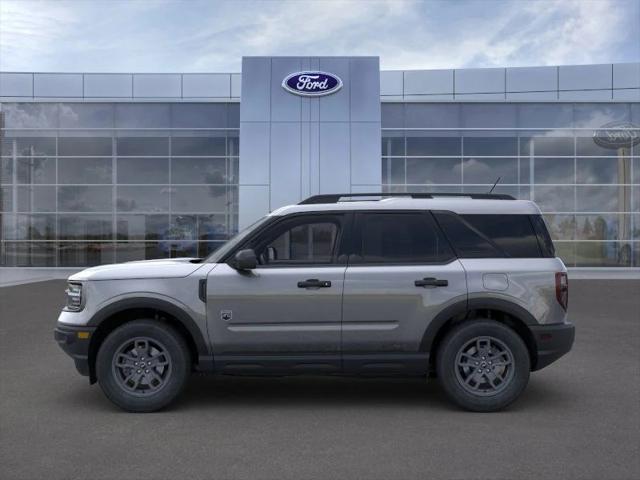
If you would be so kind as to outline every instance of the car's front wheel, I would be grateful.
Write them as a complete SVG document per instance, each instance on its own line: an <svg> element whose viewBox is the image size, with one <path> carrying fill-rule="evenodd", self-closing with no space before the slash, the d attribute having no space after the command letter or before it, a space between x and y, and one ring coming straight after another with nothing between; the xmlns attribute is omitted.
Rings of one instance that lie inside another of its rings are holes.
<svg viewBox="0 0 640 480"><path fill-rule="evenodd" d="M105 395L115 404L125 410L135 412L149 412L158 410L170 404L184 388L190 372L191 367L189 350L183 337L174 329L168 325L154 320L136 320L124 324L109 334L101 345L96 360L96 369L97 379Z"/></svg>
<svg viewBox="0 0 640 480"><path fill-rule="evenodd" d="M527 385L530 371L530 359L527 347L518 334L507 326L492 320L478 319L464 322L454 327L445 337L439 347L436 363L438 377L447 395L456 403L467 410L486 412L503 409L517 399Z"/></svg>

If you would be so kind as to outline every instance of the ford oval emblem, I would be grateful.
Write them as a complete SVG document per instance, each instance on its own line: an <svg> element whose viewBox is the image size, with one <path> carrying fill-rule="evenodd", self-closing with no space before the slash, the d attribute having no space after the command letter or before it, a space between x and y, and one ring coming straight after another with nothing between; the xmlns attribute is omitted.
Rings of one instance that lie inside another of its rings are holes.
<svg viewBox="0 0 640 480"><path fill-rule="evenodd" d="M331 94L336 92L342 88L342 80L337 76L330 73L318 71L305 71L293 73L287 76L282 83L282 87L289 92L297 95L313 97Z"/></svg>
<svg viewBox="0 0 640 480"><path fill-rule="evenodd" d="M633 145L638 145L640 142L640 127L631 123L623 122L610 122L595 131L593 135L593 139L596 144L604 148L615 149L625 147L629 148Z"/></svg>

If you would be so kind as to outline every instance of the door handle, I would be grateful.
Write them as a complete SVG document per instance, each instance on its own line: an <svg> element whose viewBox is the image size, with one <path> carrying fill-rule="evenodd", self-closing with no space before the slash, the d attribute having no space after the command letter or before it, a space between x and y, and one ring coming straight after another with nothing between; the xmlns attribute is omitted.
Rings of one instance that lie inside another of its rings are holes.
<svg viewBox="0 0 640 480"><path fill-rule="evenodd" d="M424 278L420 280L415 280L414 285L417 287L444 287L448 286L448 280L438 279L431 277L427 278Z"/></svg>
<svg viewBox="0 0 640 480"><path fill-rule="evenodd" d="M298 282L297 284L298 288L327 288L331 287L331 281L325 281L317 279L306 279L308 280Z"/></svg>

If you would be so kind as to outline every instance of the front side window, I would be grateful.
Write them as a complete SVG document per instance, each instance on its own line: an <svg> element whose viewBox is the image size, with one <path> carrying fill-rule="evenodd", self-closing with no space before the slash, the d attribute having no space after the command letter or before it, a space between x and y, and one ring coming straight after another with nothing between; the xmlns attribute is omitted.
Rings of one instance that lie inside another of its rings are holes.
<svg viewBox="0 0 640 480"><path fill-rule="evenodd" d="M256 254L261 265L322 264L332 263L334 259L340 230L340 223L337 219L315 216L316 218L309 217L285 222L274 227L256 247Z"/></svg>
<svg viewBox="0 0 640 480"><path fill-rule="evenodd" d="M450 247L437 228L431 216L427 213L422 212L410 213L399 213L368 213L359 215L356 242L356 253L353 257L353 263L378 263L400 264L443 263L451 260L454 256Z"/></svg>

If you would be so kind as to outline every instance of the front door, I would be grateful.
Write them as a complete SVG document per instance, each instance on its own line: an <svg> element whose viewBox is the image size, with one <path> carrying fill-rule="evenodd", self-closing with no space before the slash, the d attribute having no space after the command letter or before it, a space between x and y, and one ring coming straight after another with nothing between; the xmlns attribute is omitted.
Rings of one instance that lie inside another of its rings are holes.
<svg viewBox="0 0 640 480"><path fill-rule="evenodd" d="M207 314L210 339L214 347L214 359L218 370L224 372L276 373L280 370L291 372L331 372L340 370L341 304L346 264L339 264L338 260L346 214L300 214L277 222L241 248L254 248L259 264L256 269L243 272L238 271L226 264L219 264L210 272L207 282Z"/></svg>
<svg viewBox="0 0 640 480"><path fill-rule="evenodd" d="M453 303L467 301L466 273L429 212L386 212L356 213L353 245L354 253L350 257L344 285L342 350L345 370L364 373L396 372L401 373L424 373L427 368L428 354L420 349L422 340L430 321L442 310Z"/></svg>

